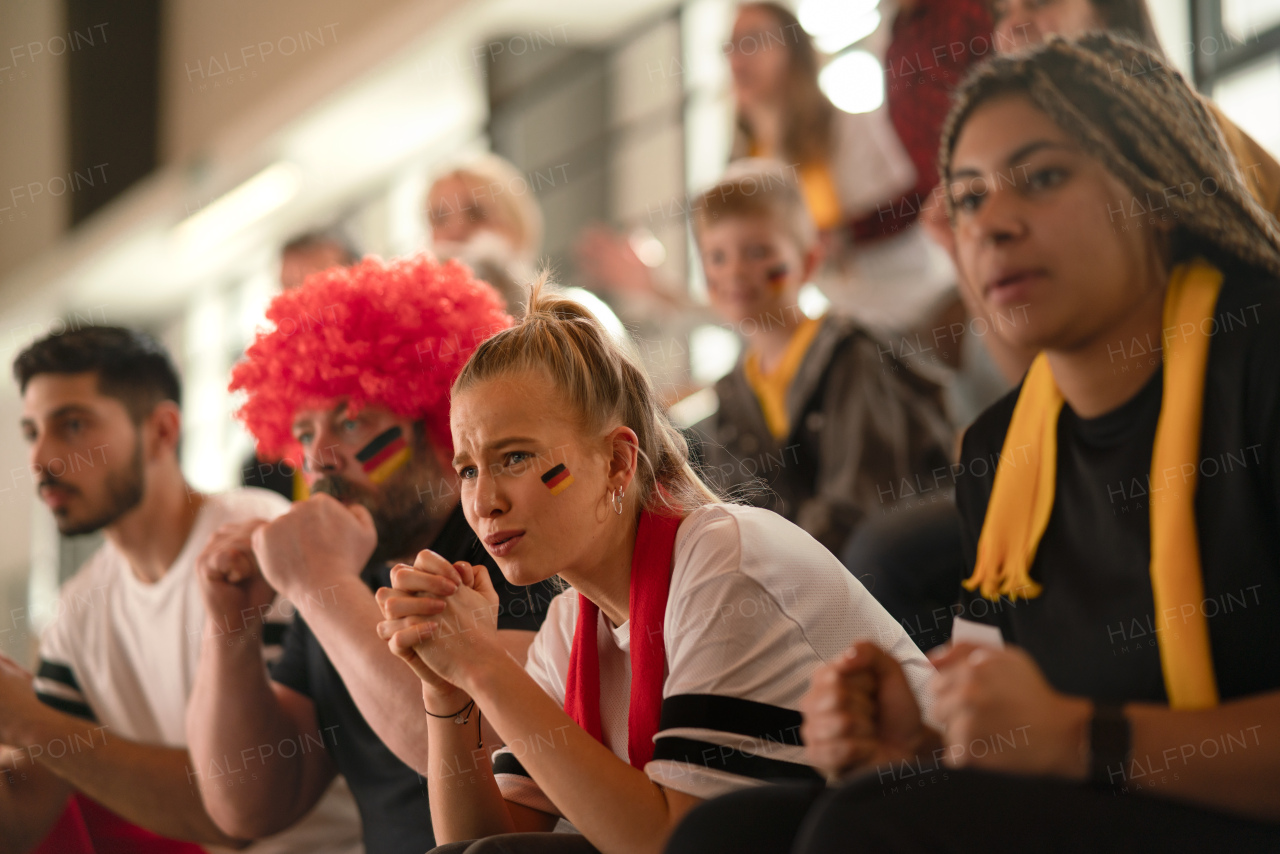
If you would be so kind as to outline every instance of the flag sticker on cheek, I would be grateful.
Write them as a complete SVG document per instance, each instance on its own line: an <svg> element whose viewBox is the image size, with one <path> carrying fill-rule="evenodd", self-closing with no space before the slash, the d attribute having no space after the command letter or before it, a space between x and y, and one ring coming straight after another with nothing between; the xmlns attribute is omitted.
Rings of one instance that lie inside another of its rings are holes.
<svg viewBox="0 0 1280 854"><path fill-rule="evenodd" d="M781 290L785 284L788 272L788 268L786 264L781 264L767 271L766 276L770 288L776 291Z"/></svg>
<svg viewBox="0 0 1280 854"><path fill-rule="evenodd" d="M541 476L542 482L546 485L553 495L558 495L574 483L574 478L563 463L556 465Z"/></svg>
<svg viewBox="0 0 1280 854"><path fill-rule="evenodd" d="M411 449L404 437L402 428L395 426L378 435L356 454L356 458L373 483L380 484L411 459Z"/></svg>

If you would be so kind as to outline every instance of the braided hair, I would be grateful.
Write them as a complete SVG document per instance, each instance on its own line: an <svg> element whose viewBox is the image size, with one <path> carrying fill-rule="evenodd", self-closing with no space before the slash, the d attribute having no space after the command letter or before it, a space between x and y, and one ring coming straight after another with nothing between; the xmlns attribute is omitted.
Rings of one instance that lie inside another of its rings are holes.
<svg viewBox="0 0 1280 854"><path fill-rule="evenodd" d="M1010 94L1023 94L1139 198L1158 198L1176 214L1178 224L1172 239L1177 262L1199 254L1222 266L1246 265L1280 279L1280 228L1273 217L1255 202L1205 100L1186 84L1180 73L1147 48L1110 33L1093 33L1072 41L1054 37L1033 49L994 58L978 67L956 91L955 102L942 131L938 172L950 181L950 165L959 133L972 113L989 99ZM954 221L954 201L948 192L945 202Z"/></svg>

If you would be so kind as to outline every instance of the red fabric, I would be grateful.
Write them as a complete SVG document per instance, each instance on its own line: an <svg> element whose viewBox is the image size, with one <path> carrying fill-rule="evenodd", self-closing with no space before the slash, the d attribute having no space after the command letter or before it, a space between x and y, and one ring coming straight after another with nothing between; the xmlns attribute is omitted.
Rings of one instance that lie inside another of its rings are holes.
<svg viewBox="0 0 1280 854"><path fill-rule="evenodd" d="M75 794L68 801L67 808L54 827L32 854L204 854L204 850L200 845L165 838L131 823L94 801L80 794Z"/></svg>
<svg viewBox="0 0 1280 854"><path fill-rule="evenodd" d="M95 849L83 816L80 810L77 796L69 797L65 809L50 831L37 847L32 850L31 854L95 854Z"/></svg>
<svg viewBox="0 0 1280 854"><path fill-rule="evenodd" d="M942 204L941 198L930 198L939 181L937 161L941 130L951 105L951 95L968 70L994 54L992 35L994 26L986 0L920 0L914 10L897 14L885 60L886 95L891 123L908 152L917 173L917 184L906 195L894 201L892 213L879 211L853 223L854 239L864 241L897 233L916 220L923 205Z"/></svg>
<svg viewBox="0 0 1280 854"><path fill-rule="evenodd" d="M628 719L628 758L633 767L641 770L653 756L653 736L658 732L666 667L663 625L670 587L675 539L681 519L677 516L646 512L641 515L632 559L629 598L629 621L631 685ZM599 653L597 644L598 606L579 593L579 609L566 684L565 711L596 740L603 742L600 703Z"/></svg>
<svg viewBox="0 0 1280 854"><path fill-rule="evenodd" d="M346 398L353 413L369 405L381 406L399 416L422 420L435 447L447 463L453 453L449 420L450 388L473 351L485 340L513 323L499 294L458 261L438 263L430 255L420 254L386 261L370 256L354 266L332 268L309 275L302 286L275 296L265 312L271 328L260 329L240 362L232 368L229 392L243 392L246 398L236 414L256 440L259 457L272 460L283 458L298 467L304 455L290 428L298 410L319 406L329 410L337 399Z"/></svg>

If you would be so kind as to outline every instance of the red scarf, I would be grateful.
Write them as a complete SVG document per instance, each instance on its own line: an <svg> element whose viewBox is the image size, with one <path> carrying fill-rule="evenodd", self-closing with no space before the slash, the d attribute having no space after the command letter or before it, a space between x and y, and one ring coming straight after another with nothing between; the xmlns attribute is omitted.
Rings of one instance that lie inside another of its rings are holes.
<svg viewBox="0 0 1280 854"><path fill-rule="evenodd" d="M663 626L673 567L673 550L681 517L647 512L641 514L631 566L629 597L629 621L631 684L628 719L628 758L633 767L640 769L653 757L653 738L658 731L666 666ZM598 741L603 742L600 706L599 652L597 644L598 606L579 592L579 609L566 683L565 712Z"/></svg>

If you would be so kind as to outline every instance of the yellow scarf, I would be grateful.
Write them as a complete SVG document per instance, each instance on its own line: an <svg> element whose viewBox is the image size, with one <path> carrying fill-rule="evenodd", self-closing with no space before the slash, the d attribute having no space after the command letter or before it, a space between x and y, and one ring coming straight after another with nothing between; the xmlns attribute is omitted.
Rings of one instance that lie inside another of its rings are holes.
<svg viewBox="0 0 1280 854"><path fill-rule="evenodd" d="M821 160L799 166L797 170L798 183L810 215L819 231L827 231L839 225L842 218L842 208L831 169L827 161ZM757 143L753 142L748 146L748 157L778 157L776 153L764 151Z"/></svg>
<svg viewBox="0 0 1280 854"><path fill-rule="evenodd" d="M1206 320L1214 315L1223 275L1202 259L1178 266L1171 275L1164 306L1164 371L1161 409L1153 449L1151 481L1158 484L1168 471L1184 472L1188 463L1193 473L1176 496L1150 505L1151 549L1150 571L1163 676L1170 706L1181 710L1214 707L1218 701L1207 623L1202 607L1203 583L1194 510L1196 459L1199 453L1204 383L1210 340ZM967 590L980 589L984 598L1036 598L1043 588L1030 577L1030 569L1054 505L1057 424L1063 401L1044 353L1039 354L1027 373L1007 431L979 541L974 574L963 583Z"/></svg>
<svg viewBox="0 0 1280 854"><path fill-rule="evenodd" d="M790 421L786 403L787 393L821 325L821 319L806 318L795 330L781 360L772 372L766 373L760 368L758 355L753 352L748 354L744 363L745 377L756 395L770 433L778 440L785 439L790 430Z"/></svg>

